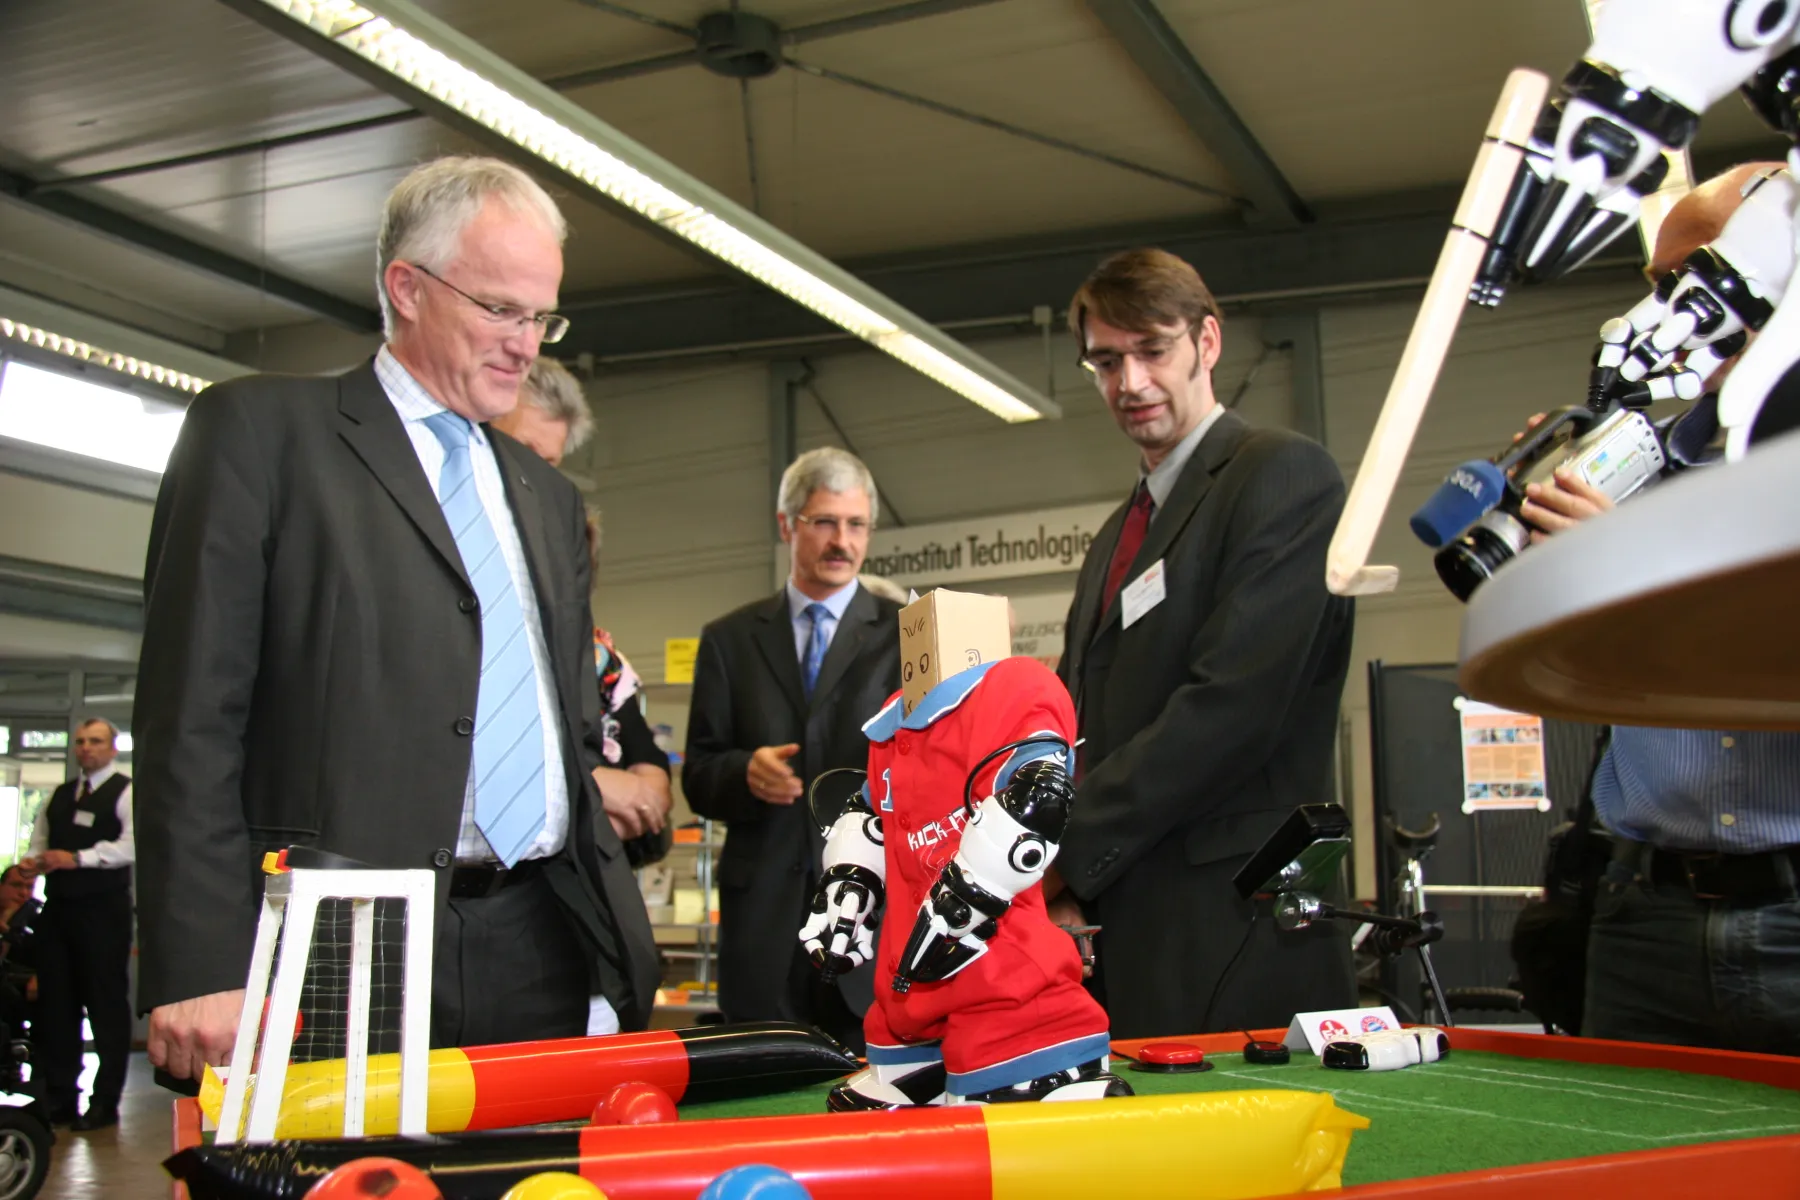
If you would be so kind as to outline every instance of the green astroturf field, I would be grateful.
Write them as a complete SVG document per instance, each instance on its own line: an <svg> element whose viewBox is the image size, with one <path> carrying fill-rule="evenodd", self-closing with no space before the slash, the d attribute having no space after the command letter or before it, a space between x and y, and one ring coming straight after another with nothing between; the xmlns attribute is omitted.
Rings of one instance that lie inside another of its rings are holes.
<svg viewBox="0 0 1800 1200"><path fill-rule="evenodd" d="M1455 1050L1444 1061L1399 1071L1376 1073L1326 1071L1313 1057L1298 1053L1288 1066L1250 1066L1235 1052L1208 1055L1215 1068L1202 1074L1149 1074L1115 1058L1113 1067L1142 1095L1257 1088L1295 1088L1333 1092L1340 1106L1370 1118L1371 1127L1354 1135L1343 1178L1348 1185L1719 1140L1800 1132L1800 1093L1765 1085L1671 1071L1523 1058L1493 1053ZM822 1112L829 1085L769 1097L683 1106L681 1120Z"/></svg>

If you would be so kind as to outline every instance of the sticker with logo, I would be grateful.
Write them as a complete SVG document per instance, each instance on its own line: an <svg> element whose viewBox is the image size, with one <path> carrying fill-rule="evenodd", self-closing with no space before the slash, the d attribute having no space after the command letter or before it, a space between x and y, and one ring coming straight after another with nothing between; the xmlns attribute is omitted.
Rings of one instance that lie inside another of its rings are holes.
<svg viewBox="0 0 1800 1200"><path fill-rule="evenodd" d="M1320 1022L1319 1031L1322 1040L1331 1040L1346 1037L1349 1032L1346 1026L1333 1019L1327 1019Z"/></svg>
<svg viewBox="0 0 1800 1200"><path fill-rule="evenodd" d="M1362 1031L1366 1033L1381 1031L1388 1029L1388 1024L1378 1016L1372 1014L1363 1016L1361 1023Z"/></svg>

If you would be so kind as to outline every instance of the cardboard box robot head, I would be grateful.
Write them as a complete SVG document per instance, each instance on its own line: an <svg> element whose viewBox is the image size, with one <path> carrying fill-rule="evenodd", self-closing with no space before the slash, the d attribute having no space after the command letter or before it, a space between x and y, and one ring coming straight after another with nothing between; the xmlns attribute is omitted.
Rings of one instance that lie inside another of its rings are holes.
<svg viewBox="0 0 1800 1200"><path fill-rule="evenodd" d="M902 713L909 716L921 699L940 682L966 669L1011 655L1010 609L1006 598L936 589L907 606L900 612L901 632Z"/></svg>

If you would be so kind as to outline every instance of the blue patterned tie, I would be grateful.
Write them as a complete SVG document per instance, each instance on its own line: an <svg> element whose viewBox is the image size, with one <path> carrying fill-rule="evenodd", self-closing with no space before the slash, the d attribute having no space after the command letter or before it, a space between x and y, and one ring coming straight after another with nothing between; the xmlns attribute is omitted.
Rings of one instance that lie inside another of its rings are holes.
<svg viewBox="0 0 1800 1200"><path fill-rule="evenodd" d="M483 659L480 676L473 747L476 825L500 859L509 867L515 864L543 830L546 818L545 757L535 669L528 641L529 633L508 566L476 488L469 444L471 425L462 416L444 411L424 421L446 450L439 482L439 501L480 604Z"/></svg>
<svg viewBox="0 0 1800 1200"><path fill-rule="evenodd" d="M813 602L804 611L811 621L811 630L803 667L803 677L805 693L809 699L814 690L829 644L826 621L830 619L830 611L823 603Z"/></svg>

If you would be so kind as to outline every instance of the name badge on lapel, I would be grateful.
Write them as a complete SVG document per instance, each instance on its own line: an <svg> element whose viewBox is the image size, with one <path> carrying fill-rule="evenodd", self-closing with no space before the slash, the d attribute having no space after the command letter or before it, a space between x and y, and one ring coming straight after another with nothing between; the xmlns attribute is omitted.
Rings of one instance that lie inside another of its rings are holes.
<svg viewBox="0 0 1800 1200"><path fill-rule="evenodd" d="M1166 598L1166 591L1163 560L1159 559L1145 570L1140 576L1125 587L1121 594L1121 628L1128 628Z"/></svg>
<svg viewBox="0 0 1800 1200"><path fill-rule="evenodd" d="M73 815L73 825L84 828L94 827L96 821L96 816L92 811L78 810Z"/></svg>

